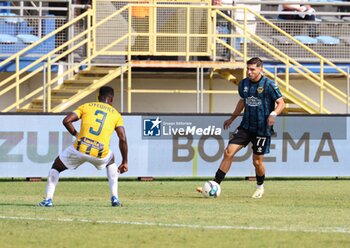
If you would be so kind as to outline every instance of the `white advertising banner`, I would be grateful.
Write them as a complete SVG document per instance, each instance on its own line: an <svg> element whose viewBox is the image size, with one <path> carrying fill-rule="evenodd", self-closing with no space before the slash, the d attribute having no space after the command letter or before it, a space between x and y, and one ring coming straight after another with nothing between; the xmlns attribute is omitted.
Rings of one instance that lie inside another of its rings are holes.
<svg viewBox="0 0 350 248"><path fill-rule="evenodd" d="M222 124L229 116L221 115L159 115L145 116L125 115L124 119L129 148L129 171L123 175L128 177L147 176L157 177L196 176L214 176L219 165L230 135L240 123L240 117L235 121L229 130L223 130ZM348 116L279 116L274 127L275 133L271 143L270 153L265 156L266 175L276 177L350 176L350 166L348 162L350 151ZM0 177L46 177L54 159L62 150L73 142L74 138L67 132L62 124L63 115L1 115L0 130ZM255 172L252 163L252 151L249 145L237 154L228 176L254 176ZM75 170L68 170L62 173L61 177L106 177L105 170L99 171L93 166L87 163ZM120 161L120 155L117 136L113 135L111 142L111 148L116 156L116 162ZM76 127L78 131L80 123L76 122Z"/></svg>

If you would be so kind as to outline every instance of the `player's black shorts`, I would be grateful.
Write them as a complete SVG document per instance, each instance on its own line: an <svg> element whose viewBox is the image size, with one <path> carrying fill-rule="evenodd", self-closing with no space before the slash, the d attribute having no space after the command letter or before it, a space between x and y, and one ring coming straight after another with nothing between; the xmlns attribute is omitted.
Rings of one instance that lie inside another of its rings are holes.
<svg viewBox="0 0 350 248"><path fill-rule="evenodd" d="M231 135L229 142L229 144L236 144L246 146L251 142L252 144L253 153L259 155L266 154L270 152L270 150L271 136L259 136L254 133L251 133L245 129L238 127Z"/></svg>

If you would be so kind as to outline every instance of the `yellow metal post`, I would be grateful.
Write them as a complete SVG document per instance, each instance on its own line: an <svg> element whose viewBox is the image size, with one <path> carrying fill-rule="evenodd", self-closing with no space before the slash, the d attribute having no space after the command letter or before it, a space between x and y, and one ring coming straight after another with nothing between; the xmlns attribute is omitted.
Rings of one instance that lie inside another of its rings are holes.
<svg viewBox="0 0 350 248"><path fill-rule="evenodd" d="M95 29L92 29L91 20L92 14L92 10L90 9L88 9L89 13L87 16L87 27L89 31L88 30L87 39L88 39L87 46L87 52L88 64L88 68L91 68L91 51L93 42L92 37L94 36L90 33Z"/></svg>
<svg viewBox="0 0 350 248"><path fill-rule="evenodd" d="M51 62L52 64L51 59L51 57L48 57L48 61L47 63L48 67L47 72L47 84L46 86L48 87L47 90L47 112L51 112L51 85L50 87L51 83ZM46 99L43 99L44 102Z"/></svg>
<svg viewBox="0 0 350 248"><path fill-rule="evenodd" d="M156 27L157 19L156 10L157 8L153 5L149 10L150 12L148 17L149 19L149 30L150 34L149 39L149 48L148 55L152 55L155 53L156 49ZM152 4L154 4L154 1L151 1Z"/></svg>
<svg viewBox="0 0 350 248"><path fill-rule="evenodd" d="M127 90L128 100L128 104L127 109L128 107L128 113L131 113L131 97L132 91L131 93L132 87L132 83L131 78L132 74L131 71L132 67L130 61L128 64L128 83Z"/></svg>
<svg viewBox="0 0 350 248"><path fill-rule="evenodd" d="M211 8L208 8L207 13L207 24L208 22L207 29L207 53L210 54L211 54L211 49L212 45L211 44L213 40L212 34L213 32L213 25L212 16L211 16L213 12Z"/></svg>
<svg viewBox="0 0 350 248"><path fill-rule="evenodd" d="M286 66L285 79L286 87L286 91L289 92L290 84L290 62L288 58L286 61Z"/></svg>
<svg viewBox="0 0 350 248"><path fill-rule="evenodd" d="M19 77L20 73L19 75L20 65L20 58L18 55L16 58L16 109L19 109L19 100L20 96L19 81Z"/></svg>
<svg viewBox="0 0 350 248"><path fill-rule="evenodd" d="M320 113L323 113L324 97L324 62L322 59L320 62L320 104L319 102L320 106L320 110L319 108Z"/></svg>
<svg viewBox="0 0 350 248"><path fill-rule="evenodd" d="M244 8L244 23L243 32L244 34L243 53L244 56L243 57L244 64L246 64L247 60L248 53L247 52L247 41L248 43L247 34L248 36L247 29L247 24L248 26L247 17L247 8ZM245 65L243 72L244 77L245 77L247 73L247 69Z"/></svg>
<svg viewBox="0 0 350 248"><path fill-rule="evenodd" d="M216 30L217 20L217 11L215 8L212 12L213 18L213 23L212 27L213 29L211 33L212 35L211 41L212 45L211 49L212 49L213 56L213 60L216 61L216 44L217 34Z"/></svg>
<svg viewBox="0 0 350 248"><path fill-rule="evenodd" d="M190 59L190 8L188 7L186 7L186 61L189 61Z"/></svg>
<svg viewBox="0 0 350 248"><path fill-rule="evenodd" d="M131 16L132 9L129 5L128 8L128 46L127 51L128 51L127 55L127 59L130 63L131 59L131 50L132 42L131 42L133 37L132 36L132 31L131 33L132 28L132 24L131 26L132 20L132 14ZM127 70L129 71L131 70ZM129 76L129 72L128 73ZM129 107L129 104L128 105Z"/></svg>
<svg viewBox="0 0 350 248"><path fill-rule="evenodd" d="M97 14L96 13L97 6L96 1L98 0L92 0L92 23L93 27L95 27L97 22L96 19ZM96 28L93 28L92 33L92 43L93 43L92 45L93 53L95 53L97 49L96 46L96 42L97 38L96 33Z"/></svg>
<svg viewBox="0 0 350 248"><path fill-rule="evenodd" d="M214 69L212 68L210 69L209 80L209 91L210 89L209 98L209 113L212 113L213 109L212 110L213 101L212 103L213 97L212 93L213 87L213 81Z"/></svg>

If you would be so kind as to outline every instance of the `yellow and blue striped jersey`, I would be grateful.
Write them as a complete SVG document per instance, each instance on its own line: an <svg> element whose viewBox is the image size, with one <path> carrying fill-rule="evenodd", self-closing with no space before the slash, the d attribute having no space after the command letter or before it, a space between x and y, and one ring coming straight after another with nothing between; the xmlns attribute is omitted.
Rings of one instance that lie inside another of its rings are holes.
<svg viewBox="0 0 350 248"><path fill-rule="evenodd" d="M112 106L106 103L98 102L90 102L92 103L87 103L80 106L75 110L73 111L81 121L81 124L78 136L74 144L75 149L81 152L95 157L102 158L108 154L109 150L110 139L116 127L120 126L124 126L123 118L119 112Z"/></svg>

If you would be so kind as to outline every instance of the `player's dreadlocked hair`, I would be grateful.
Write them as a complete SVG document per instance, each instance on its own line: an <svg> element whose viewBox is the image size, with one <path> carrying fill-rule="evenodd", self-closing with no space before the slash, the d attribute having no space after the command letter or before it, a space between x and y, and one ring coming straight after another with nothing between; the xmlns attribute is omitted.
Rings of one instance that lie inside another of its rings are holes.
<svg viewBox="0 0 350 248"><path fill-rule="evenodd" d="M257 67L263 67L263 62L260 58L256 57L254 57L247 61L247 65L252 65L256 64Z"/></svg>

